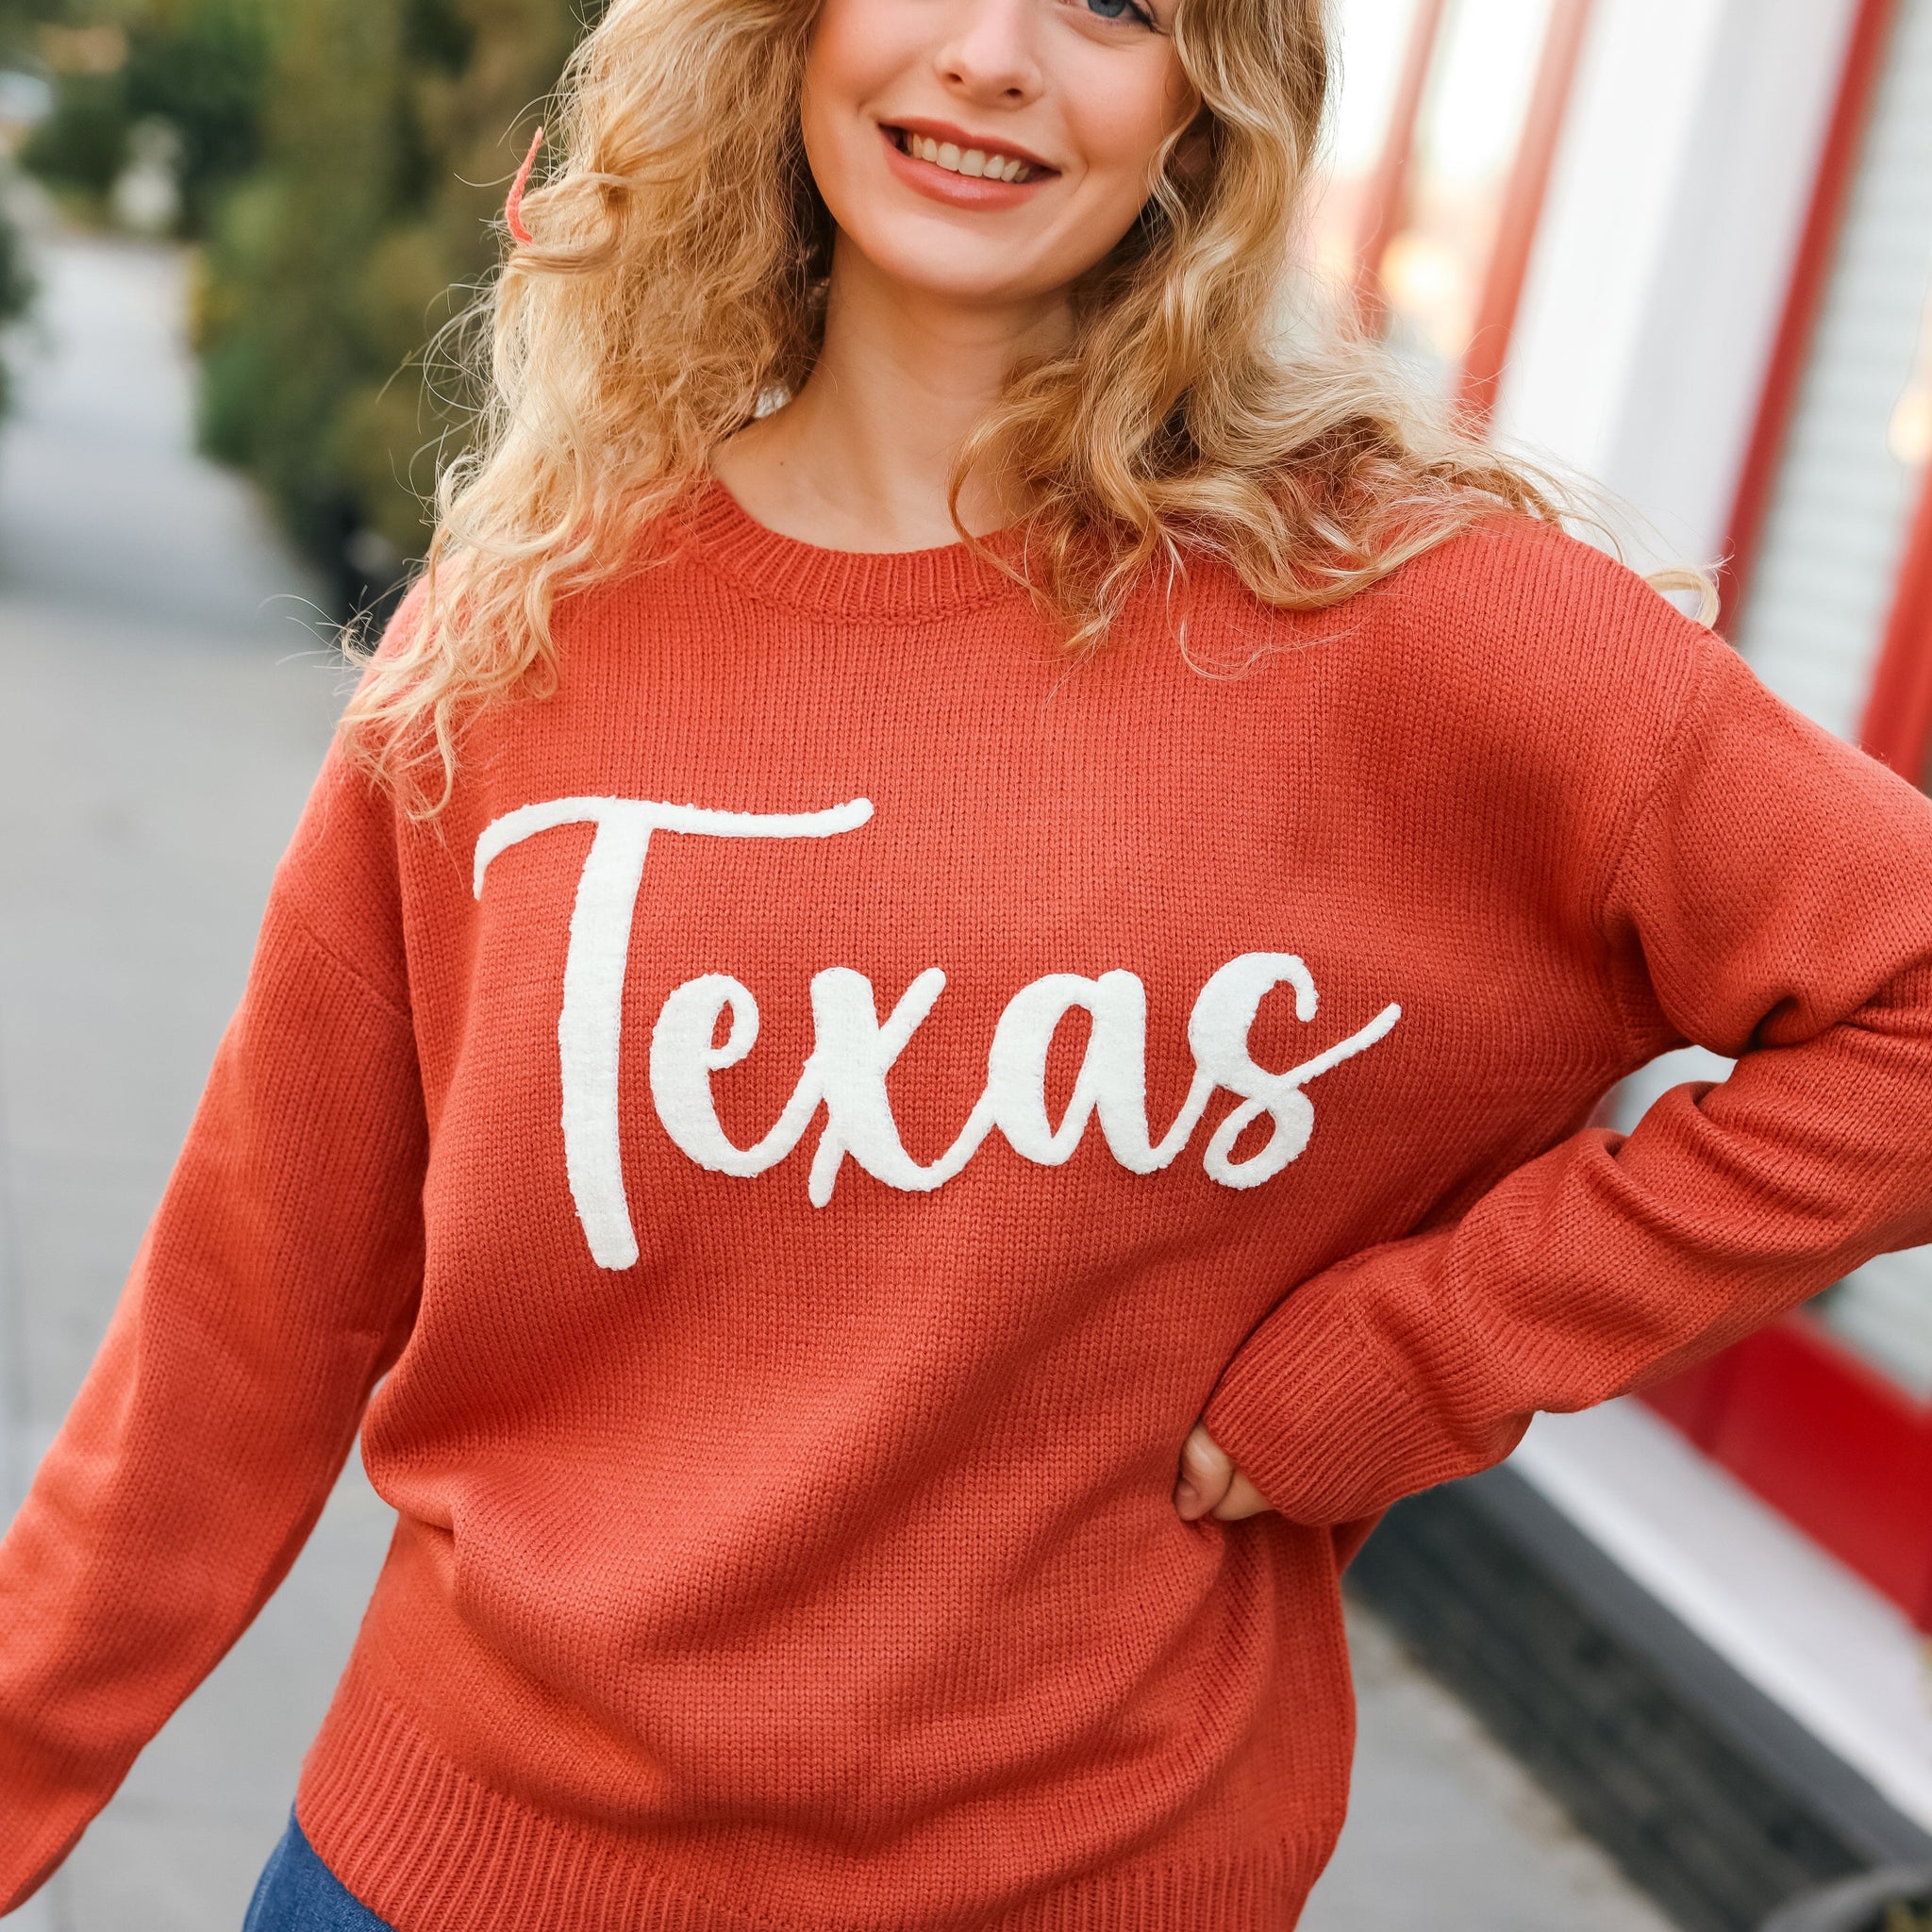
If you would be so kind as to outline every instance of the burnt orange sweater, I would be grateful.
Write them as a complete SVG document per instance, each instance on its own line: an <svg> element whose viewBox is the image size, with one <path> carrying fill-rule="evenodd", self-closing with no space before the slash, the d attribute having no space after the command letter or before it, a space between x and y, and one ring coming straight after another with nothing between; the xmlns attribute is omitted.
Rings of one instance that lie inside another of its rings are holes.
<svg viewBox="0 0 1932 1932"><path fill-rule="evenodd" d="M1740 1334L1884 1248L1932 1238L1932 808L1907 786L1775 703L1733 655L1600 555L1539 526L1500 519L1325 616L1269 616L1210 565L1143 596L1097 660L1071 665L1019 590L963 550L850 558L770 535L715 489L663 530L664 558L562 611L562 691L479 723L450 809L425 828L332 760L276 881L250 988L99 1359L0 1555L0 1901L29 1893L284 1574L356 1437L401 1526L299 1797L303 1825L348 1887L403 1932L1256 1931L1291 1925L1343 1815L1352 1721L1336 1579L1366 1522L1393 1498L1501 1457L1535 1409L1589 1405ZM1584 1124L1616 1078L1685 1038L1744 1058L1726 1084L1673 1091L1626 1141ZM1189 1526L1170 1502L1178 1446L1201 1413L1280 1513Z"/></svg>

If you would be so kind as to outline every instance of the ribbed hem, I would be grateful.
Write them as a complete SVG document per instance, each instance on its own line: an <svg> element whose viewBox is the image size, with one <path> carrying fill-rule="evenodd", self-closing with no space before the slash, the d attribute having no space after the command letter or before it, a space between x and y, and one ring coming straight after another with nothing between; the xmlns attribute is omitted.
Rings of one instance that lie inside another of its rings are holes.
<svg viewBox="0 0 1932 1932"><path fill-rule="evenodd" d="M752 520L720 482L708 481L673 515L669 533L675 543L739 588L775 603L829 616L908 622L948 616L1024 591L993 559L1017 567L1024 549L1024 525L982 538L985 556L963 542L917 551L869 553L825 549L779 534Z"/></svg>
<svg viewBox="0 0 1932 1932"><path fill-rule="evenodd" d="M353 1667L303 1774L298 1821L320 1857L357 1898L400 1932L1280 1932L1291 1925L1329 1848L1326 1840L1281 1840L1192 1862L1141 1860L1058 1890L1004 1913L921 1912L915 1900L881 1901L878 1915L860 1918L785 1912L747 1913L675 1888L618 1835L543 1814L487 1788L441 1757L399 1707L364 1681Z"/></svg>

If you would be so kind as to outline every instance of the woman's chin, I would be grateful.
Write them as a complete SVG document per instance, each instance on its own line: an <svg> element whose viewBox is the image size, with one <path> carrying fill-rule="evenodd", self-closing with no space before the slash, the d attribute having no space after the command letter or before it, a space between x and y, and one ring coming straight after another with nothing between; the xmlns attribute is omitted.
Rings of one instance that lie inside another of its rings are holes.
<svg viewBox="0 0 1932 1932"><path fill-rule="evenodd" d="M1017 250L953 232L912 238L869 237L865 243L844 237L870 266L873 273L901 296L924 304L941 303L963 307L1006 307L1051 302L1061 293L1066 280L1057 268L1045 270L1039 257L1051 251Z"/></svg>

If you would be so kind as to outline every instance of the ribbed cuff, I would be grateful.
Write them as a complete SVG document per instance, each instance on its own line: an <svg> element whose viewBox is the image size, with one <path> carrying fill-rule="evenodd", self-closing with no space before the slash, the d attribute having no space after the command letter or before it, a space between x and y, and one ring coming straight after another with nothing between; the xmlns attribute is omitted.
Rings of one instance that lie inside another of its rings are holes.
<svg viewBox="0 0 1932 1932"><path fill-rule="evenodd" d="M1360 1274L1349 1267L1304 1285L1250 1339L1228 1364L1203 1418L1211 1436L1283 1517L1301 1524L1326 1526L1374 1515L1396 1499L1462 1472L1460 1457L1418 1391L1407 1390L1374 1349L1352 1303Z"/></svg>

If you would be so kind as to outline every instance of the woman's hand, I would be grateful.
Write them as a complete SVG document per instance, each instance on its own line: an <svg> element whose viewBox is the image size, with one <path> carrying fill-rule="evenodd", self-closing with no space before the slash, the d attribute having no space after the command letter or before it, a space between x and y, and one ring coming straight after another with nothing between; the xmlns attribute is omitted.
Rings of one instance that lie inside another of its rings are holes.
<svg viewBox="0 0 1932 1932"><path fill-rule="evenodd" d="M1183 1445L1174 1494L1175 1508L1184 1521L1192 1522L1209 1516L1224 1522L1236 1521L1269 1511L1273 1507L1208 1434L1204 1424L1197 1424Z"/></svg>

